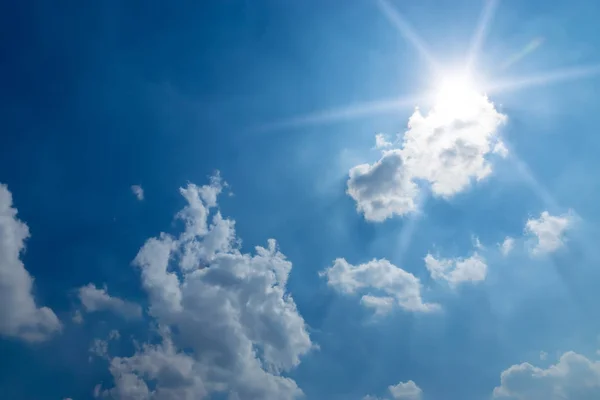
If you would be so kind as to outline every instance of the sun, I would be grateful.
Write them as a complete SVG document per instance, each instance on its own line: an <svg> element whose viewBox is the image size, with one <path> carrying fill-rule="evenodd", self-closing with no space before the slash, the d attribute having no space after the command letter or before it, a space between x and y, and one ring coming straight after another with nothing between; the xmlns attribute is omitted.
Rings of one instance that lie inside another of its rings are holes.
<svg viewBox="0 0 600 400"><path fill-rule="evenodd" d="M470 116L478 110L478 105L481 101L482 95L477 86L473 77L467 74L446 74L440 80L434 92L433 102L436 112L446 115L453 118L465 118Z"/></svg>

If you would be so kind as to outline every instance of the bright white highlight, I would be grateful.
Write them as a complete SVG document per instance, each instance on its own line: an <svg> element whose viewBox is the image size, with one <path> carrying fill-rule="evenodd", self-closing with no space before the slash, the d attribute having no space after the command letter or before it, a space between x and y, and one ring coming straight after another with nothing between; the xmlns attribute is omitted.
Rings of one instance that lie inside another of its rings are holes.
<svg viewBox="0 0 600 400"><path fill-rule="evenodd" d="M443 78L435 94L435 105L437 112L450 118L462 119L465 118L471 118L477 113L481 100L481 96L478 92L475 84L469 76L465 75L456 75Z"/></svg>

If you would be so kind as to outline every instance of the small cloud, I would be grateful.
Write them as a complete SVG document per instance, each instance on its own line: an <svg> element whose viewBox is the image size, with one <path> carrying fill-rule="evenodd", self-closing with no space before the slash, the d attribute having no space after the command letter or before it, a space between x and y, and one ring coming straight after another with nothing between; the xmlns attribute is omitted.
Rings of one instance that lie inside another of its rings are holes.
<svg viewBox="0 0 600 400"><path fill-rule="evenodd" d="M378 315L389 311L396 306L408 311L419 312L431 312L439 309L439 304L425 303L421 296L422 286L419 279L412 274L394 265L385 259L375 259L364 264L352 265L342 258L335 260L332 266L319 273L321 277L326 277L328 285L339 292L349 295L372 290L383 292L381 295L363 294L361 298L361 305L374 309Z"/></svg>
<svg viewBox="0 0 600 400"><path fill-rule="evenodd" d="M572 212L563 215L557 216L550 215L548 211L543 211L538 219L531 219L527 221L525 228L525 233L534 238L535 243L531 251L532 255L541 255L551 253L557 250L563 246L565 241L565 232L572 226L573 220Z"/></svg>
<svg viewBox="0 0 600 400"><path fill-rule="evenodd" d="M548 353L544 351L541 351L539 356L542 361L546 360L548 357Z"/></svg>
<svg viewBox="0 0 600 400"><path fill-rule="evenodd" d="M483 250L484 248L480 240L477 236L474 236L472 237L473 247L479 250Z"/></svg>
<svg viewBox="0 0 600 400"><path fill-rule="evenodd" d="M425 266L430 273L432 278L436 280L446 280L450 285L455 286L464 282L470 282L475 283L485 280L487 273L487 265L484 258L475 253L469 258L438 259L429 253L425 258Z"/></svg>
<svg viewBox="0 0 600 400"><path fill-rule="evenodd" d="M126 319L139 319L142 315L142 308L137 304L126 301L109 295L106 288L99 289L95 285L91 283L78 289L78 292L81 303L87 312L94 312L106 310L111 311L120 316Z"/></svg>
<svg viewBox="0 0 600 400"><path fill-rule="evenodd" d="M93 393L93 397L95 398L99 398L101 394L102 386L101 384L97 384L94 388Z"/></svg>
<svg viewBox="0 0 600 400"><path fill-rule="evenodd" d="M133 193L139 201L145 200L144 199L144 191L141 185L133 185L132 184L131 189Z"/></svg>
<svg viewBox="0 0 600 400"><path fill-rule="evenodd" d="M507 157L508 153L508 149L507 148L503 142L500 141L495 144L493 149L493 153L497 154L503 158Z"/></svg>
<svg viewBox="0 0 600 400"><path fill-rule="evenodd" d="M84 320L83 317L83 316L80 310L76 310L72 318L72 321L77 324L82 324Z"/></svg>
<svg viewBox="0 0 600 400"><path fill-rule="evenodd" d="M422 396L422 390L414 381L410 380L406 382L399 382L398 384L389 386L388 390L393 400L421 400ZM389 400L386 398L380 398L372 395L364 396L362 400Z"/></svg>
<svg viewBox="0 0 600 400"><path fill-rule="evenodd" d="M381 149L390 147L393 145L392 142L388 141L387 136L387 135L380 133L375 135L377 136L375 137L376 141L375 148L377 149Z"/></svg>
<svg viewBox="0 0 600 400"><path fill-rule="evenodd" d="M417 386L415 382L410 380L406 382L401 382L396 385L392 386L388 388L394 400L420 400L422 395L422 390Z"/></svg>
<svg viewBox="0 0 600 400"><path fill-rule="evenodd" d="M510 237L507 236L501 244L499 244L500 250L503 256L506 256L513 250L515 241L514 238Z"/></svg>
<svg viewBox="0 0 600 400"><path fill-rule="evenodd" d="M91 346L90 345L89 351L91 354L89 361L91 362L93 358L93 356L96 356L102 358L107 358L108 356L108 342L105 340L98 339L94 339Z"/></svg>
<svg viewBox="0 0 600 400"><path fill-rule="evenodd" d="M120 339L120 334L118 330L112 330L109 332L108 339L111 340L116 340Z"/></svg>

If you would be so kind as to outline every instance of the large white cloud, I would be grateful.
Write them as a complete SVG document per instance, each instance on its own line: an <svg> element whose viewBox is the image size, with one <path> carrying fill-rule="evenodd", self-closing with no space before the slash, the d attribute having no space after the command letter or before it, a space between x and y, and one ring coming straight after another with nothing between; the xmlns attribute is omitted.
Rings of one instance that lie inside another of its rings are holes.
<svg viewBox="0 0 600 400"><path fill-rule="evenodd" d="M573 215L571 212L563 215L557 216L550 215L548 211L543 211L538 219L533 218L528 220L525 227L525 233L533 237L535 241L534 245L531 249L532 255L538 255L547 254L555 251L564 245L564 238L566 230L572 226L573 222Z"/></svg>
<svg viewBox="0 0 600 400"><path fill-rule="evenodd" d="M566 352L557 363L545 369L534 366L528 363L514 365L501 373L501 385L494 390L494 398L512 400L595 400L600 399L600 362L591 360L582 355L572 352Z"/></svg>
<svg viewBox="0 0 600 400"><path fill-rule="evenodd" d="M109 295L106 288L99 289L93 284L91 283L78 289L78 294L83 307L88 312L94 312L106 310L114 313L126 319L136 319L142 317L142 308L138 305Z"/></svg>
<svg viewBox="0 0 600 400"><path fill-rule="evenodd" d="M110 369L116 384L109 392L120 399L200 399L213 392L223 392L230 399L265 399L282 400L297 398L302 392L293 380L282 375L299 364L301 357L313 347L304 321L298 312L292 298L286 291L286 284L292 265L278 249L275 240L270 240L267 247L256 247L254 254L241 253L234 229L234 221L224 218L214 208L223 185L217 175L210 184L201 187L191 184L180 190L188 205L176 216L185 222L185 230L177 237L165 234L149 239L140 250L133 263L141 270L142 284L149 297L149 312L161 328L162 342L143 346L131 357L113 358Z"/></svg>
<svg viewBox="0 0 600 400"><path fill-rule="evenodd" d="M355 265L349 264L344 258L337 258L332 265L319 273L326 278L329 286L344 294L361 294L361 303L365 306L374 308L377 313L384 313L391 310L393 306L398 306L406 310L423 312L432 311L438 309L440 305L424 302L421 296L421 284L419 279L412 274L392 264L387 259L375 259L363 264Z"/></svg>
<svg viewBox="0 0 600 400"><path fill-rule="evenodd" d="M484 258L476 253L467 258L461 258L447 259L441 258L437 259L433 255L429 254L425 257L425 266L430 273L432 278L438 280L446 280L450 285L455 286L461 283L468 282L476 283L485 280L487 273L487 265Z"/></svg>
<svg viewBox="0 0 600 400"><path fill-rule="evenodd" d="M17 219L17 212L12 203L12 194L5 185L0 184L0 334L23 339L29 341L39 341L44 340L61 329L61 324L53 311L46 307L37 307L32 292L33 280L20 258L25 246L25 241L29 236L29 230L26 224Z"/></svg>
<svg viewBox="0 0 600 400"><path fill-rule="evenodd" d="M420 400L422 397L422 390L414 381L410 380L406 382L401 382L395 385L388 386L388 389L393 400ZM370 395L368 395L363 398L363 400L378 400L378 398Z"/></svg>
<svg viewBox="0 0 600 400"><path fill-rule="evenodd" d="M418 182L423 181L430 185L433 195L448 198L466 189L472 180L480 180L492 173L492 167L487 158L492 152L505 157L506 150L498 136L498 127L505 121L506 116L498 112L487 97L473 93L460 95L461 107L448 101L437 103L428 114L424 115L417 109L408 121L408 130L395 143L396 148L392 149L389 142L384 142L381 136L377 137L376 147L384 148L381 159L375 163L359 165L350 169L346 192L357 202L357 208L369 221L381 221L394 215L403 215L415 210L415 199L419 192Z"/></svg>

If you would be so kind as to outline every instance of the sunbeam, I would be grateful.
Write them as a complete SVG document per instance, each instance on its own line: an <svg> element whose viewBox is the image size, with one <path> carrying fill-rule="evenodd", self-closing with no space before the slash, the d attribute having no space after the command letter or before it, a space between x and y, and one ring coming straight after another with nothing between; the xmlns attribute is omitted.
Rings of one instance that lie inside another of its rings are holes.
<svg viewBox="0 0 600 400"><path fill-rule="evenodd" d="M544 42L544 37L537 37L528 43L523 49L509 57L505 62L500 65L499 69L500 71L505 70L532 53L540 47Z"/></svg>
<svg viewBox="0 0 600 400"><path fill-rule="evenodd" d="M397 260L400 264L404 261L404 257L411 243L418 223L422 216L422 211L425 207L425 205L430 196L430 190L423 190L418 196L416 204L416 212L410 214L406 219L399 235Z"/></svg>
<svg viewBox="0 0 600 400"><path fill-rule="evenodd" d="M466 67L467 71L470 71L474 66L477 61L478 54L484 41L497 7L499 0L485 0L486 2L483 9L475 32L472 39L470 48L467 56Z"/></svg>
<svg viewBox="0 0 600 400"><path fill-rule="evenodd" d="M497 93L521 89L529 87L555 83L556 82L571 80L588 77L600 74L600 64L596 64L589 66L575 67L537 74L530 76L521 77L499 81L495 83L486 85L484 88L487 93Z"/></svg>
<svg viewBox="0 0 600 400"><path fill-rule="evenodd" d="M422 96L405 97L367 102L329 110L321 111L301 116L298 116L265 125L254 130L258 132L266 132L288 128L293 128L355 118L394 111L398 111L403 108L416 106L422 100Z"/></svg>
<svg viewBox="0 0 600 400"><path fill-rule="evenodd" d="M427 48L427 46L410 25L387 0L378 0L377 3L382 12L394 25L400 33L419 53L426 61L431 69L435 70L439 70L438 63Z"/></svg>

